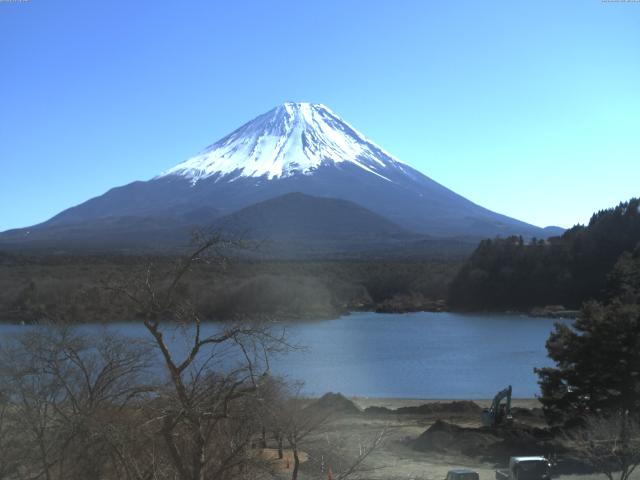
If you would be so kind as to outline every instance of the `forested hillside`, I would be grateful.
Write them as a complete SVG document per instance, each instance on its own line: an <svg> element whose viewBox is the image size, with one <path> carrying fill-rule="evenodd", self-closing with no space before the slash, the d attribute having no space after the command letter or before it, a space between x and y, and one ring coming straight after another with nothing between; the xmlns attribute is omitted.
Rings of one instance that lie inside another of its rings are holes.
<svg viewBox="0 0 640 480"><path fill-rule="evenodd" d="M640 244L640 199L636 198L615 207L595 213L587 226L577 225L559 237L553 237L546 241L534 239L526 243L521 237L499 238L482 242L463 266L452 283L449 294L449 305L454 308L472 310L530 309L537 306L562 305L568 308L578 308L585 300L592 299L600 300L608 298L613 287L611 273L615 266L619 271L630 258L629 254Z"/></svg>
<svg viewBox="0 0 640 480"><path fill-rule="evenodd" d="M279 319L331 318L352 310L407 311L441 309L447 293L447 288L460 265L459 261L445 259L441 261L372 260L368 261L260 261L236 260L222 265L218 262L198 265L184 284L184 294L189 295L198 311L208 320L226 320L248 315L267 315ZM120 302L114 302L108 284L113 283L127 283L145 276L150 267L154 277L161 278L172 273L178 258L166 256L95 255L45 256L8 255L0 253L0 322L39 322L54 314L69 322L109 322L137 319L137 310Z"/></svg>

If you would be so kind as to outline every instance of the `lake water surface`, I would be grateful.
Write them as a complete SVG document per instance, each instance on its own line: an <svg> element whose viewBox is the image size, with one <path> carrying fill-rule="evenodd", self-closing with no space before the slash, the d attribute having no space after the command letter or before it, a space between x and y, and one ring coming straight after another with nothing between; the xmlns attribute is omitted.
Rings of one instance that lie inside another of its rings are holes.
<svg viewBox="0 0 640 480"><path fill-rule="evenodd" d="M308 347L303 351L295 351L272 361L273 370L292 379L303 380L305 394L320 395L328 391L337 391L350 396L450 399L464 398L473 399L491 398L499 390L511 384L517 398L532 398L540 392L532 368L553 365L546 356L545 342L556 320L512 315L435 313L422 312L405 314L355 313L338 319L285 324L292 342ZM109 327L127 336L142 337L148 335L141 324L120 322ZM14 325L0 325L0 337L27 328ZM83 329L102 331L104 327L86 324Z"/></svg>
<svg viewBox="0 0 640 480"><path fill-rule="evenodd" d="M311 347L308 353L295 353L296 370L305 378L307 391L318 395L330 390L358 396L448 399L459 398L479 399L492 398L500 389L512 384L515 397L528 398L538 395L539 389L533 368L553 365L546 355L545 342L556 320L512 315L439 313L422 312L406 314L359 313L338 319L297 325L292 328L293 336ZM292 372L292 368L282 368L282 372Z"/></svg>

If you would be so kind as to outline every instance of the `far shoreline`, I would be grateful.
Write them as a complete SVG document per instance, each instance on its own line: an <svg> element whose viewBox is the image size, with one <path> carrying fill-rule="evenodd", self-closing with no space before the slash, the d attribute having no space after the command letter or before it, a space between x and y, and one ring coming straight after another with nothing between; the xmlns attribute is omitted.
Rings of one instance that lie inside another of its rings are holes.
<svg viewBox="0 0 640 480"><path fill-rule="evenodd" d="M310 314L306 316L281 315L277 318L261 320L275 324L289 324L331 321L346 318L352 315L367 314L384 316L395 315L405 315L425 313L436 314L449 314L467 316L489 315L522 317L545 320L575 320L579 316L579 311L562 311L563 315L555 314L537 314L531 311L527 312L510 310L506 311L485 311L447 310L415 310L393 311L381 311L374 309L348 310L326 315L320 314ZM108 326L120 324L130 324L141 323L143 319L120 319L112 321L97 320L93 321L62 323L66 326L101 325ZM45 320L41 321L34 321L12 318L10 314L7 318L0 318L0 325L26 326L53 325L59 324ZM218 324L233 323L233 319L203 319L202 324ZM167 325L173 322L166 320Z"/></svg>
<svg viewBox="0 0 640 480"><path fill-rule="evenodd" d="M445 399L424 399L412 398L390 397L374 397L350 396L344 395L363 410L371 406L384 407L391 409L396 409L404 407L414 407L426 404L443 403L448 403L464 401L470 401L477 404L482 408L489 408L493 400L492 398L488 399L471 399L467 398ZM526 409L541 408L542 406L538 398L512 398L511 403L512 407L524 408ZM315 396L312 398L321 398Z"/></svg>

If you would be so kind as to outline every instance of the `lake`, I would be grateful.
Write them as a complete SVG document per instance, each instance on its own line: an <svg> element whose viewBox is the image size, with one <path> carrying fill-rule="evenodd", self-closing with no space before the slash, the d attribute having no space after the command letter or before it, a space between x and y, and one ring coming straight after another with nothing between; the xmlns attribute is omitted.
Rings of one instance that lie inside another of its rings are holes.
<svg viewBox="0 0 640 480"><path fill-rule="evenodd" d="M532 398L540 392L533 368L553 365L546 355L545 342L556 320L515 315L439 313L424 312L403 314L380 314L368 312L348 315L337 319L285 324L292 341L308 348L273 360L272 369L277 373L305 382L304 393L318 396L330 390L351 396L447 399L477 399L492 398L497 391L511 384L515 398ZM131 337L148 336L142 325L134 323L117 323L109 327ZM28 328L15 325L0 325L0 336ZM84 325L83 329L101 331L104 327L97 325Z"/></svg>
<svg viewBox="0 0 640 480"><path fill-rule="evenodd" d="M318 395L330 390L358 396L448 399L461 398L475 399L492 398L497 391L511 384L516 398L530 398L539 393L538 382L532 368L553 365L546 355L545 342L556 320L513 315L437 313L420 312L407 314L389 314L359 313L334 320L294 325L290 331L298 341L311 347L308 353L293 353L296 369L304 376L307 391ZM283 372L294 373L291 368L281 368Z"/></svg>

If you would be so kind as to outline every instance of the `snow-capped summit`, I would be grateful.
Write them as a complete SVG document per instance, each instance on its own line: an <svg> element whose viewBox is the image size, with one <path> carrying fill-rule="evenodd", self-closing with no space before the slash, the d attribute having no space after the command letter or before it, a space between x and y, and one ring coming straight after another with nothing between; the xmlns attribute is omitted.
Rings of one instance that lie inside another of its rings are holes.
<svg viewBox="0 0 640 480"><path fill-rule="evenodd" d="M265 177L269 179L285 178L297 174L310 175L323 164L348 162L374 175L389 180L385 175L385 169L395 166L401 168L402 163L376 145L348 124L327 107L321 104L287 102L259 116L208 147L201 153L164 172L159 176L178 175L189 178L193 184L202 179L216 175L227 182L243 177Z"/></svg>

